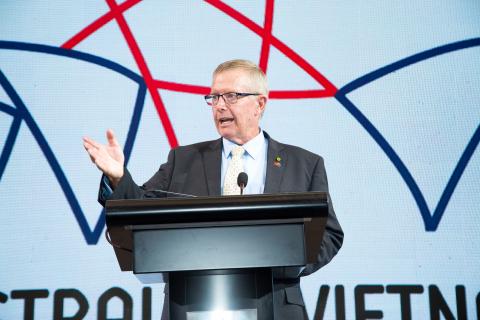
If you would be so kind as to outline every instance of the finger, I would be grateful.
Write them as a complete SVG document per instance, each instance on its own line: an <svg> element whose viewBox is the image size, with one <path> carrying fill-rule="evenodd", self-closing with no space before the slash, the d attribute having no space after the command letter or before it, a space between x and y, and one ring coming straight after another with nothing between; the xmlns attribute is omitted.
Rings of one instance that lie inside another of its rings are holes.
<svg viewBox="0 0 480 320"><path fill-rule="evenodd" d="M94 149L95 147L89 143L85 141L84 140L83 145L84 149L89 153L90 153L90 149Z"/></svg>
<svg viewBox="0 0 480 320"><path fill-rule="evenodd" d="M96 159L98 154L97 149L96 149L92 147L83 145L85 149L89 155L90 159L95 163Z"/></svg>
<svg viewBox="0 0 480 320"><path fill-rule="evenodd" d="M95 158L88 152L88 148L87 150L88 154L90 159L92 163L95 163Z"/></svg>
<svg viewBox="0 0 480 320"><path fill-rule="evenodd" d="M98 149L101 148L102 145L94 140L89 138L90 137L83 137L84 142L88 143L91 146Z"/></svg>
<svg viewBox="0 0 480 320"><path fill-rule="evenodd" d="M92 161L101 171L105 173L105 169L108 167L108 161L106 161L106 160L97 149L92 149L91 147L88 151L90 156L90 158Z"/></svg>
<svg viewBox="0 0 480 320"><path fill-rule="evenodd" d="M85 148L91 157L92 156L96 161L99 159L109 157L108 153L105 151L105 147L101 146L101 148L97 148L93 146L89 145L86 145Z"/></svg>
<svg viewBox="0 0 480 320"><path fill-rule="evenodd" d="M88 151L88 148L95 148L89 141L85 140L84 139L83 144L84 148Z"/></svg>
<svg viewBox="0 0 480 320"><path fill-rule="evenodd" d="M114 132L112 129L108 129L106 135L107 135L107 139L110 146L119 146L119 145Z"/></svg>
<svg viewBox="0 0 480 320"><path fill-rule="evenodd" d="M89 144L85 142L83 144L84 149L88 152Z"/></svg>

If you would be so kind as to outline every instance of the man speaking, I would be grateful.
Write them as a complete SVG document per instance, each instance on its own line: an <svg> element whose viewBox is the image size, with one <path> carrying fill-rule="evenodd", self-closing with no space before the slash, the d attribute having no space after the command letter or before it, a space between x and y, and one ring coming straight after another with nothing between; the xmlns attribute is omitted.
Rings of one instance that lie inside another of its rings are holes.
<svg viewBox="0 0 480 320"><path fill-rule="evenodd" d="M250 194L319 191L328 192L328 184L322 157L297 147L280 143L271 138L259 125L268 100L268 87L266 77L262 70L254 63L244 60L232 60L220 64L213 73L213 80L210 94L205 97L206 102L212 109L214 123L221 137L217 140L202 142L173 149L169 153L167 162L161 165L153 177L140 187L136 185L128 171L124 166L124 155L112 130L107 131L108 145L103 145L85 136L83 144L92 161L103 173L99 194L99 200L103 205L107 199L126 199L158 196L158 190L169 192L205 196L232 195L241 193L237 180L240 172L245 172L248 176L248 182L242 193ZM300 273L279 275L274 280L274 306L276 319L308 319L299 285L299 277L310 274L327 264L336 254L342 245L343 234L330 201L328 218L324 235L316 263L307 265Z"/></svg>

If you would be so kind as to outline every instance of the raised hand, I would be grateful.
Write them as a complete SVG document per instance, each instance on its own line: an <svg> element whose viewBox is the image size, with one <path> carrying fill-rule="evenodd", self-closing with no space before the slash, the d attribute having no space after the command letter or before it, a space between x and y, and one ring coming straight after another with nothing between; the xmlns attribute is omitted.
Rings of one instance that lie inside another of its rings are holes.
<svg viewBox="0 0 480 320"><path fill-rule="evenodd" d="M92 161L109 179L113 187L115 187L123 176L124 172L124 155L122 149L118 143L118 142L112 129L108 129L106 133L108 144L106 145L101 144L87 137L83 137L83 145L90 157Z"/></svg>

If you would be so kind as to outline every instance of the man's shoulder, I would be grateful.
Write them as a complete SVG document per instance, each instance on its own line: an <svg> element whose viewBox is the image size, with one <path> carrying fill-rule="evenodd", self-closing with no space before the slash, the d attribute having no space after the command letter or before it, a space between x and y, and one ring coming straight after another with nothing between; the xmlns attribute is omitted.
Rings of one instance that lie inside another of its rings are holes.
<svg viewBox="0 0 480 320"><path fill-rule="evenodd" d="M301 158L306 160L317 161L319 160L317 159L323 159L321 156L313 152L298 146L284 143L275 140L270 137L268 137L269 139L269 143L272 147L273 149L277 149L278 151L283 150L283 152L285 152L290 156Z"/></svg>

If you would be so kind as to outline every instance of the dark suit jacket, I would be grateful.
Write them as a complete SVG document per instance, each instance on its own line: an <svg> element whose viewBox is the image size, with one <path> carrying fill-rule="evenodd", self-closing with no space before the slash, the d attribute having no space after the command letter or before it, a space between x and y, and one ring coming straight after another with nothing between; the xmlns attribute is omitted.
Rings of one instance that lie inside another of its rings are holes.
<svg viewBox="0 0 480 320"><path fill-rule="evenodd" d="M167 163L161 165L159 169L141 188L134 183L130 174L127 170L113 193L108 199L122 199L152 197L158 197L158 192L148 191L157 189L201 196L219 196L221 191L221 164L222 138L219 139L176 148L170 151ZM328 183L323 160L320 156L295 146L280 143L272 139L265 133L268 140L267 163L267 169L264 193L302 192L309 191L323 191L328 192ZM284 268L282 273L276 275L274 282L275 319L307 319L298 277L312 273L329 262L336 254L342 245L343 233L335 215L331 201L329 196L329 215L317 263L307 265L300 275L294 269ZM99 201L104 205L105 199L101 189L99 195ZM280 166L273 164L276 157L281 157Z"/></svg>

